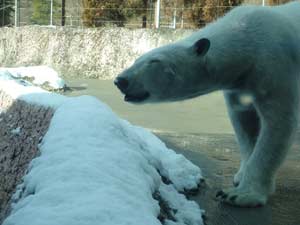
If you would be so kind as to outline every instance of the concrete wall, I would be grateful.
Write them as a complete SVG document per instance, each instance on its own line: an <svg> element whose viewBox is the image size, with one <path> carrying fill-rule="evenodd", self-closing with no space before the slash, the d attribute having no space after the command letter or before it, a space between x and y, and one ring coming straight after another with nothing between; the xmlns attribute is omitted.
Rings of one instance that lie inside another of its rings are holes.
<svg viewBox="0 0 300 225"><path fill-rule="evenodd" d="M139 29L134 30L122 28L81 29L73 28L54 28L35 26L26 26L28 27L10 28L4 28L0 29L0 66L7 66L50 65L65 77L72 77L110 79L114 77L126 67L132 64L137 57L153 48L175 41L191 34L192 30L161 30Z"/></svg>

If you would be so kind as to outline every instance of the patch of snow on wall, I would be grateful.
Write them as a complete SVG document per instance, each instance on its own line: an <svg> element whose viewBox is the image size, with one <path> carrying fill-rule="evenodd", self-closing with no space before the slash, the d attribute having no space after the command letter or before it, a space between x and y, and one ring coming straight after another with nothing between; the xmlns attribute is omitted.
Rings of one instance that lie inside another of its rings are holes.
<svg viewBox="0 0 300 225"><path fill-rule="evenodd" d="M56 108L64 102L67 98L67 97L54 93L49 92L39 87L34 86L29 82L25 80L19 79L14 78L12 75L4 71L0 71L0 89L5 93L11 97L11 98L17 100L15 99L23 100L26 102L34 104L42 105L48 107Z"/></svg>
<svg viewBox="0 0 300 225"><path fill-rule="evenodd" d="M0 67L0 74L2 74L8 78L11 76L11 77L16 78L31 78L33 84L42 85L48 84L51 88L56 89L62 89L66 86L64 81L58 74L55 70L47 66L31 66L29 67L24 67L10 68Z"/></svg>

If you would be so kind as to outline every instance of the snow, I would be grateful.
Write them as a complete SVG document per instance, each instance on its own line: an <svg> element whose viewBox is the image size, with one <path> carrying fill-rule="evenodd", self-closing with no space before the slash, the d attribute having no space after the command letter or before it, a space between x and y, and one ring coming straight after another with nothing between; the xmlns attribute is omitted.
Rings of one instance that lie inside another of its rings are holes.
<svg viewBox="0 0 300 225"><path fill-rule="evenodd" d="M49 92L39 87L34 86L34 85L27 81L19 79L15 79L12 75L4 71L0 71L0 89L14 99L18 99L23 100L30 103L42 105L47 107L49 106L55 108L56 108L64 102L67 98L67 97L54 93Z"/></svg>
<svg viewBox="0 0 300 225"><path fill-rule="evenodd" d="M125 132L128 136L130 135L129 141L143 149L151 149L150 153L154 157L160 158L159 163L160 163L157 167L162 175L172 181L172 182L178 191L184 191L184 189L191 189L196 188L202 176L199 168L187 160L183 155L179 154L174 154L173 150L167 148L163 142L150 132L148 132L143 128L136 126L131 125L128 121L123 120Z"/></svg>
<svg viewBox="0 0 300 225"><path fill-rule="evenodd" d="M53 69L47 66L31 66L29 67L8 68L1 67L3 68L0 67L0 74L5 74L6 78L8 78L11 76L14 78L32 78L33 80L32 82L37 85L42 85L47 83L48 85L54 89L61 89L65 87L65 83L63 79L59 77L58 73Z"/></svg>
<svg viewBox="0 0 300 225"><path fill-rule="evenodd" d="M173 209L177 210L177 213L173 213L174 218L178 221L175 224L174 221L167 221L166 225L171 224L169 225L182 224L202 224L202 218L199 218L199 211L197 203L196 203L192 201L187 201L184 195L180 194L177 193L173 186L174 185L167 185L164 184L160 185L159 191L163 199L168 203L170 208ZM205 211L201 211L202 214Z"/></svg>
<svg viewBox="0 0 300 225"><path fill-rule="evenodd" d="M21 132L21 128L19 127L16 128L11 130L11 133L17 135Z"/></svg>
<svg viewBox="0 0 300 225"><path fill-rule="evenodd" d="M7 91L16 98L20 98L31 103L46 105L48 100L50 106L56 109L48 130L39 147L42 154L32 161L22 183L18 188L13 198L14 202L11 213L3 225L106 225L160 225L161 223L157 218L160 211L158 201L153 198L153 193L158 191L163 199L167 202L172 210L175 221L165 220L166 225L203 225L201 214L204 213L195 202L187 200L185 196L179 193L185 189L196 188L202 176L200 169L182 156L169 149L159 139L146 129L132 125L126 121L121 119L106 105L94 97L84 96L69 98L47 92L29 85L20 85L18 81L2 79L0 83L0 89ZM162 182L161 174L173 183L167 185Z"/></svg>

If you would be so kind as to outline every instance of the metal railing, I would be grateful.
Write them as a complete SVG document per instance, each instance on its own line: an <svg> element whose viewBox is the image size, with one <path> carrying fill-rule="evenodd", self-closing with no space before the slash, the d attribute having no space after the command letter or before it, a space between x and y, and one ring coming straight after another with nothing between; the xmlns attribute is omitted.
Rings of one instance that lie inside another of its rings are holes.
<svg viewBox="0 0 300 225"><path fill-rule="evenodd" d="M62 9L58 0L40 0L39 7L35 7L27 0L14 0L15 5L0 5L0 12L2 16L2 25L9 26L15 26L34 25L34 24L50 26L61 26L63 18L65 26L80 27L116 26L132 28L195 28L204 26L206 23L216 19L235 6L233 5L218 5L186 6L180 5L176 7L165 6L161 3L165 0L157 0L143 8L101 8L100 12L98 8L84 8L80 0L66 0L65 14L62 14ZM247 3L265 5L267 0L246 0ZM14 10L13 14L10 10L10 22L5 24L5 12L9 8ZM289 0L274 0L279 4ZM92 19L85 16L85 13L91 13ZM206 17L203 15L210 15Z"/></svg>

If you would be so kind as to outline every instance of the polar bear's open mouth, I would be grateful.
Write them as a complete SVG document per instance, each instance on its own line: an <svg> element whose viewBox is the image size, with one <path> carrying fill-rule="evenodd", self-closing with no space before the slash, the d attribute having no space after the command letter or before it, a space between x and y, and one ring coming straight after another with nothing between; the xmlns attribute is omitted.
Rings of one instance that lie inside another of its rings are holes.
<svg viewBox="0 0 300 225"><path fill-rule="evenodd" d="M143 93L142 93L138 95L132 95L126 94L124 98L125 101L130 102L141 102L147 99L150 95L150 93L149 92L145 92Z"/></svg>

